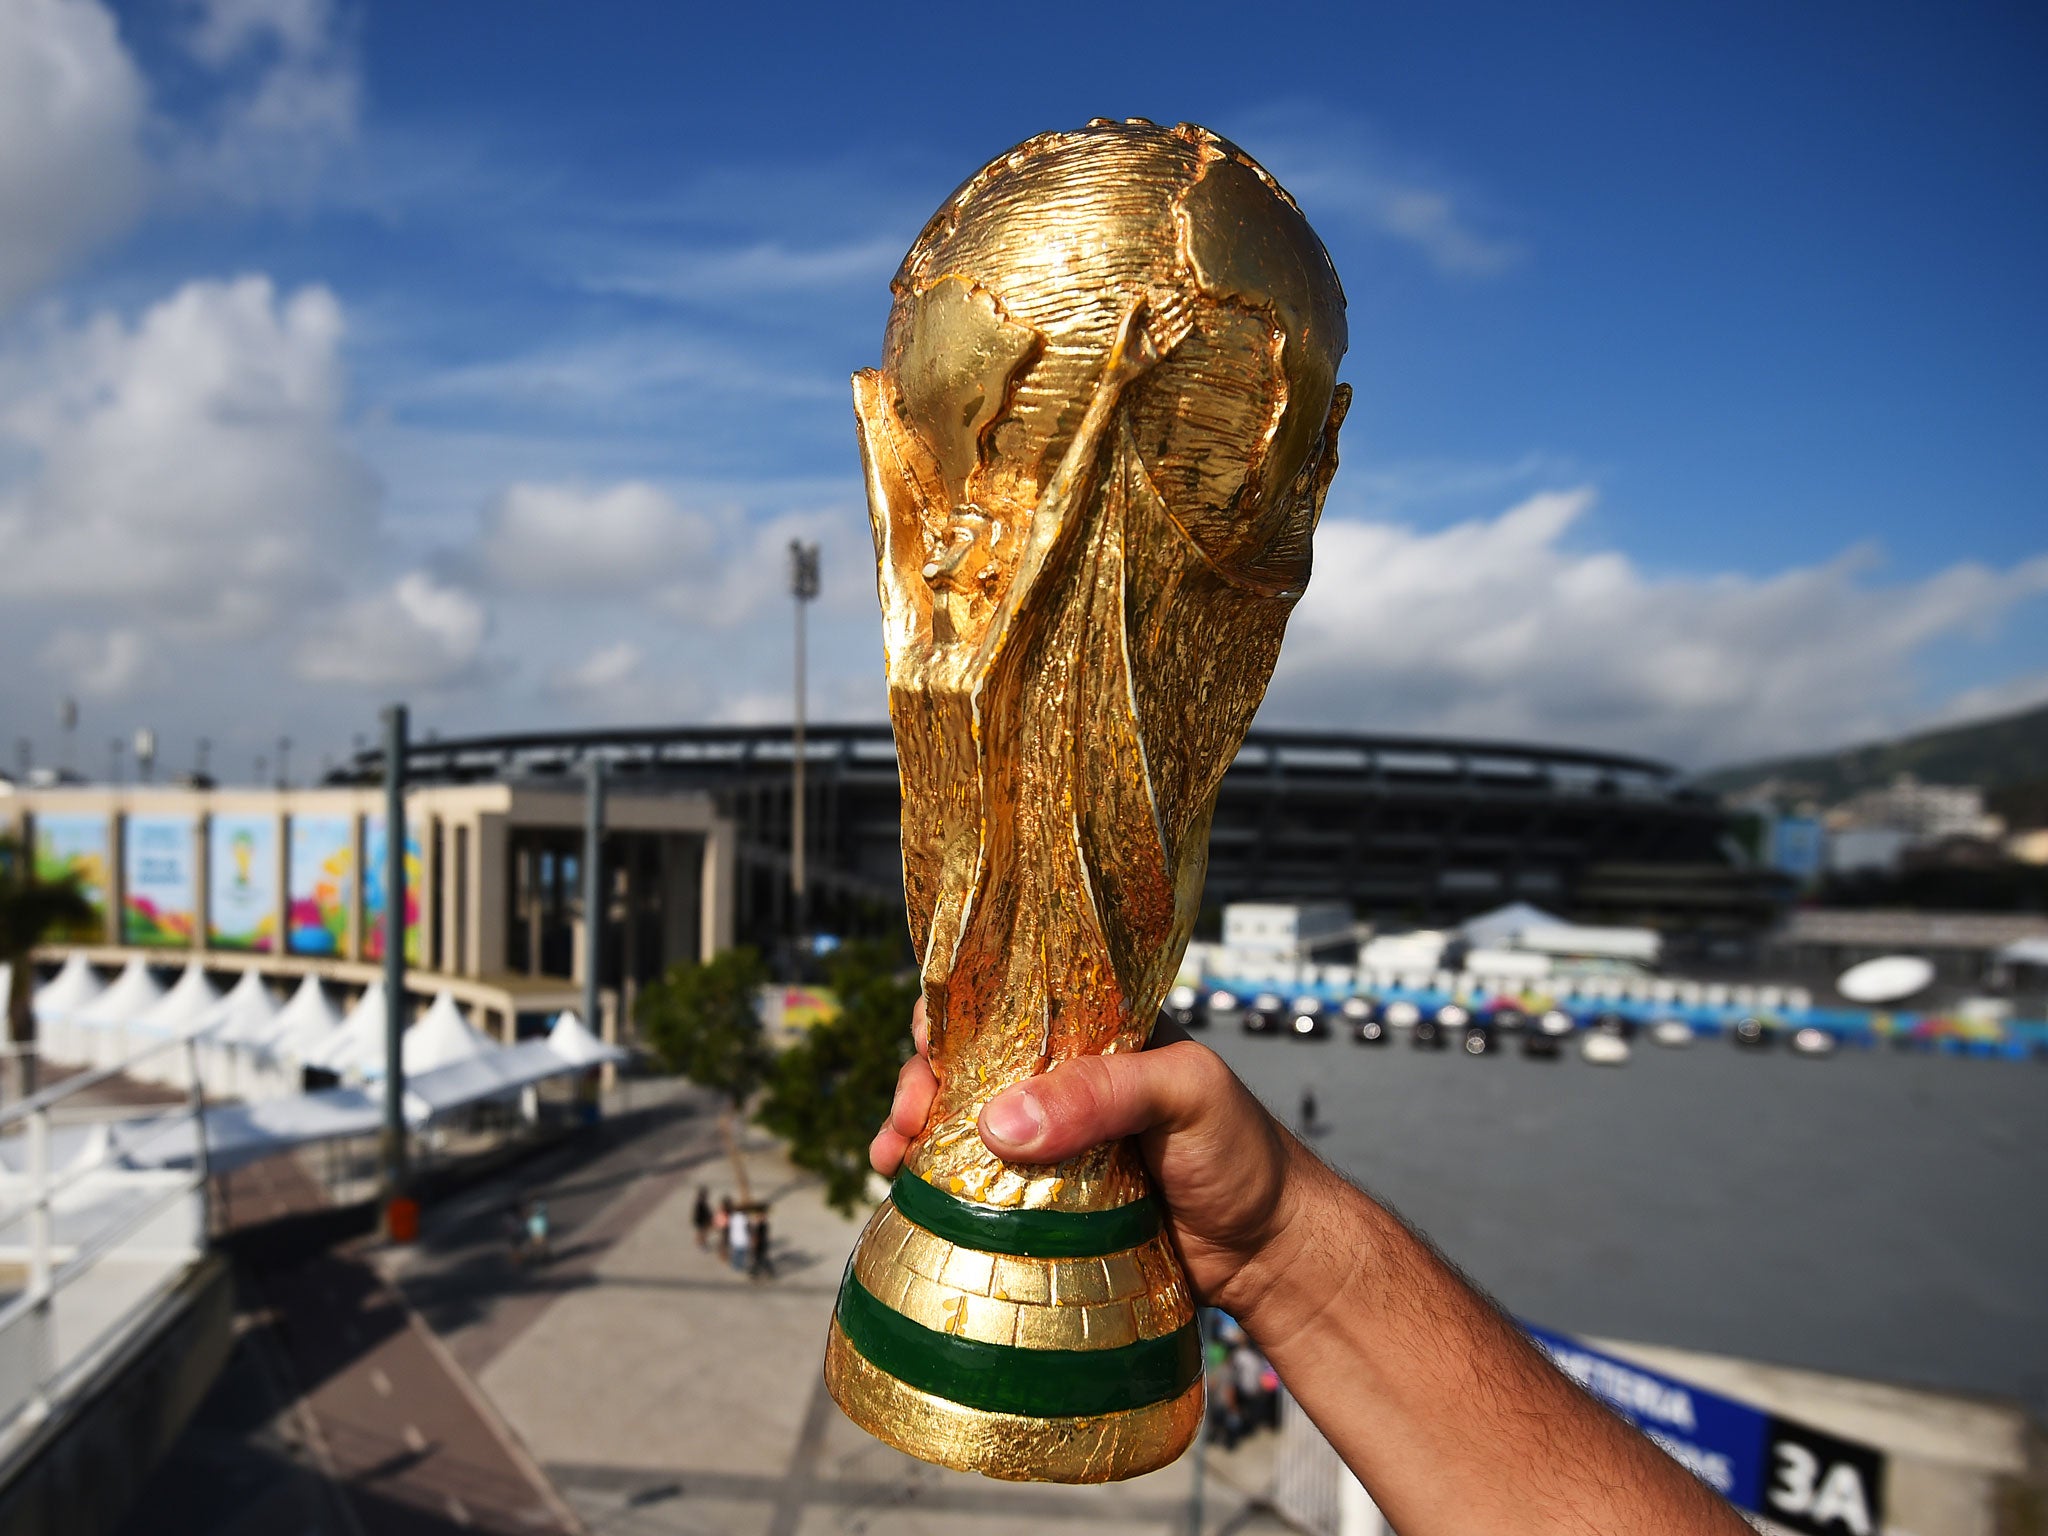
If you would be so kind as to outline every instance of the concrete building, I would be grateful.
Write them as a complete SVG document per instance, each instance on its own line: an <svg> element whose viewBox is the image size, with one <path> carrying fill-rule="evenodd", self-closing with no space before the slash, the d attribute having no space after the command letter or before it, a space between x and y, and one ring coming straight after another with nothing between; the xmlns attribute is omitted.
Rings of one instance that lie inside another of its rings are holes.
<svg viewBox="0 0 2048 1536"><path fill-rule="evenodd" d="M1840 832L1854 830L1891 831L1905 834L1915 843L1955 837L1994 839L2004 832L2002 820L1986 811L1983 792L1979 787L1924 783L1910 774L1898 774L1888 786L1864 790L1835 807L1826 818L1831 829Z"/></svg>
<svg viewBox="0 0 2048 1536"><path fill-rule="evenodd" d="M348 989L380 978L383 949L383 796L378 788L204 790L146 786L37 788L0 796L0 817L32 851L39 875L76 877L99 913L92 927L38 953L46 961L78 951L110 967L135 958L171 966L199 955L209 969L230 973L255 969L284 981L313 973ZM556 781L421 785L407 794L407 986L417 996L448 990L504 1041L537 1029L561 1009L580 1006L584 797L580 785ZM735 829L708 794L679 788L627 784L607 794L604 831L603 1035L616 1039L621 1005L671 964L706 956L734 943Z"/></svg>

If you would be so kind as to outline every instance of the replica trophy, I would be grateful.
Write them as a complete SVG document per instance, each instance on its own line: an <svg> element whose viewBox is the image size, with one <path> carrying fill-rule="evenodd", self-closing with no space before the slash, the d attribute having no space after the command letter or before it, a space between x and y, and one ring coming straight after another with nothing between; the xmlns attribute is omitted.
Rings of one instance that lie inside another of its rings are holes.
<svg viewBox="0 0 2048 1536"><path fill-rule="evenodd" d="M1081 1054L1140 1050L1188 943L1201 898L1213 801L1269 680L1290 610L1301 594L1350 390L1334 380L1347 341L1343 294L1326 252L1290 197L1245 153L1205 129L1097 119L1082 130L1032 138L967 180L922 231L895 277L882 366L853 384L878 564L892 717L901 776L904 880L939 1087L930 1120L850 1260L828 1341L826 1381L840 1407L872 1434L921 1458L1002 1478L1098 1483L1160 1468L1186 1449L1203 1415L1202 1350L1187 1281L1133 1146L1111 1144L1054 1167L1005 1165L979 1139L977 1114L1001 1090Z"/></svg>

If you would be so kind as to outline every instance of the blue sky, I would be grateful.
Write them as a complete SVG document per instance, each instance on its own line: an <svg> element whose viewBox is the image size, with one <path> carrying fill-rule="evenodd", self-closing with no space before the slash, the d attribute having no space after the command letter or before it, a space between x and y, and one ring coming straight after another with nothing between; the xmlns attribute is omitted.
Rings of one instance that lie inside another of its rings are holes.
<svg viewBox="0 0 2048 1536"><path fill-rule="evenodd" d="M372 725L377 701L401 694L446 732L585 722L776 718L788 709L780 547L794 533L825 543L817 713L879 718L879 657L845 377L875 359L893 265L930 210L977 165L1027 135L1105 115L1198 120L1237 139L1292 188L1329 246L1350 297L1354 407L1317 561L1264 716L1271 723L1438 730L1618 745L1697 764L1845 740L2048 695L2048 25L2020 7L1223 7L1035 9L1007 28L844 9L220 0L103 8L98 0L0 0L0 231L0 406L0 535L17 547L0 637L22 661L0 685L0 729L55 751L54 700L79 696L90 742L151 722L177 762L204 733L231 774L283 732L309 764Z"/></svg>

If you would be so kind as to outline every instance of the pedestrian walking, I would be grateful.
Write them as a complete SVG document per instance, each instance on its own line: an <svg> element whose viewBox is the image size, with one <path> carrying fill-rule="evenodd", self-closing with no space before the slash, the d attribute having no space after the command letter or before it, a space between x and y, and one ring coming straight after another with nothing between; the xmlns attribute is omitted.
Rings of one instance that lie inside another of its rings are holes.
<svg viewBox="0 0 2048 1536"><path fill-rule="evenodd" d="M535 1200L527 1217L527 1245L529 1258L545 1261L551 1257L551 1223L547 1205L544 1200Z"/></svg>
<svg viewBox="0 0 2048 1536"><path fill-rule="evenodd" d="M713 1209L706 1186L698 1186L693 1210L692 1221L698 1245L701 1251L708 1247L714 1223Z"/></svg>
<svg viewBox="0 0 2048 1536"><path fill-rule="evenodd" d="M747 1272L750 1257L751 1223L747 1208L735 1206L728 1217L727 1230L730 1262L735 1271L743 1274Z"/></svg>
<svg viewBox="0 0 2048 1536"><path fill-rule="evenodd" d="M724 1196L721 1200L714 1217L714 1226L717 1248L721 1262L728 1261L730 1254L731 1226L734 1204L731 1196Z"/></svg>
<svg viewBox="0 0 2048 1536"><path fill-rule="evenodd" d="M774 1279L769 1220L766 1206L756 1208L750 1223L750 1234L752 1255L749 1273L753 1280Z"/></svg>
<svg viewBox="0 0 2048 1536"><path fill-rule="evenodd" d="M1317 1129L1318 1117L1318 1102L1312 1086L1305 1086L1300 1097L1300 1125L1304 1133L1312 1133Z"/></svg>

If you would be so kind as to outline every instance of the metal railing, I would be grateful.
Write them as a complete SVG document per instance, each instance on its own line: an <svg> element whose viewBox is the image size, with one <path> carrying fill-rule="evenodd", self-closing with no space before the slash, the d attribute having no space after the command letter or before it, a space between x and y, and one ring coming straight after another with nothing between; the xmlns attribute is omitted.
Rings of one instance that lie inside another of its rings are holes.
<svg viewBox="0 0 2048 1536"><path fill-rule="evenodd" d="M118 1063L80 1073L0 1110L0 1137L19 1131L26 1143L25 1171L0 1173L0 1235L26 1223L26 1244L0 1243L0 1249L26 1249L24 1284L0 1309L0 1458L8 1454L67 1401L205 1251L211 1235L207 1199L209 1168L198 1035L171 1036L138 1049ZM186 1051L189 1089L181 1109L158 1119L143 1139L127 1144L130 1152L189 1129L193 1149L190 1169L137 1169L85 1156L63 1171L52 1168L53 1113L68 1100L121 1076L135 1065L172 1050ZM59 1242L60 1197L95 1187L119 1197L97 1212L91 1202L68 1214L83 1221L67 1242ZM192 1208L189 1236L155 1244L135 1242L181 1201ZM89 1300L77 1288L89 1280L110 1278L110 1266L127 1258L127 1271ZM82 1302L60 1334L59 1305L68 1292Z"/></svg>

